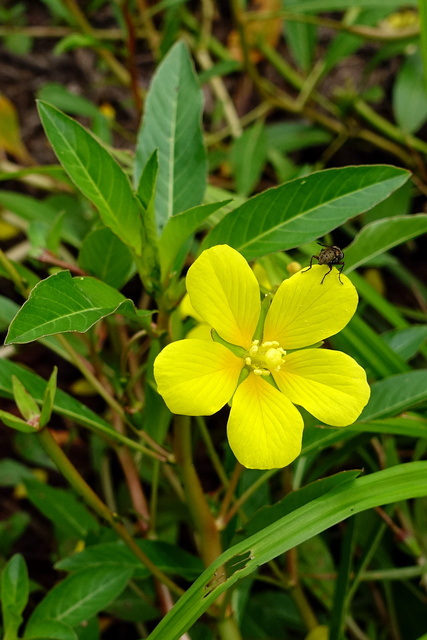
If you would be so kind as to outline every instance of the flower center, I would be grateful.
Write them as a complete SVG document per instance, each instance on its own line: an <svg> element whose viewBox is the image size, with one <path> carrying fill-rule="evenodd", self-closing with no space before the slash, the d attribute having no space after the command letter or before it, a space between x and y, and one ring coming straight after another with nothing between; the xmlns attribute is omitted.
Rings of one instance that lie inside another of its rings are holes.
<svg viewBox="0 0 427 640"><path fill-rule="evenodd" d="M270 375L271 371L279 371L284 361L284 356L286 355L286 351L280 347L278 341L272 341L264 342L260 344L258 340L254 340L245 358L246 365L253 371L255 375L259 375L266 376Z"/></svg>

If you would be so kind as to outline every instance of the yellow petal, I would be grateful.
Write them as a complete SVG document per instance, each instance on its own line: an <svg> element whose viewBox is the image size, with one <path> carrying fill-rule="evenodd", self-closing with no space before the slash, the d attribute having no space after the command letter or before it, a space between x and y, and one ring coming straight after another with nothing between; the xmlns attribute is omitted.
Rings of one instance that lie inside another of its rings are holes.
<svg viewBox="0 0 427 640"><path fill-rule="evenodd" d="M216 412L229 401L237 385L240 372L244 364L243 360L237 357L228 349L221 344L202 340L186 339L168 344L157 357L154 363L154 373L159 393L164 399L167 406L173 413L187 415L210 415Z"/></svg>
<svg viewBox="0 0 427 640"><path fill-rule="evenodd" d="M341 275L342 285L339 280L338 271L334 268L321 285L321 280L327 268L325 265L315 265L308 271L300 271L282 283L276 293L266 317L263 340L268 341L275 340L279 342L281 347L285 349L297 349L312 345L341 331L349 321L355 312L358 301L357 291L347 276Z"/></svg>
<svg viewBox="0 0 427 640"><path fill-rule="evenodd" d="M192 328L186 335L186 339L196 339L203 340L212 341L212 334L211 336L212 329L210 326L204 323L201 323Z"/></svg>
<svg viewBox="0 0 427 640"><path fill-rule="evenodd" d="M179 309L181 317L184 318L189 316L195 319L199 322L203 321L199 314L195 311L191 303L188 293L186 293L183 298L179 306Z"/></svg>
<svg viewBox="0 0 427 640"><path fill-rule="evenodd" d="M323 422L332 426L345 426L353 423L358 417L369 399L370 389L366 379L366 373L355 360L346 354L340 352L323 349L307 349L288 354L280 372L274 372L274 378L281 391L294 403L302 406L315 417Z"/></svg>
<svg viewBox="0 0 427 640"><path fill-rule="evenodd" d="M227 245L218 245L204 251L189 269L186 280L187 288L192 304L197 313L227 342L247 348L250 346L260 313L260 299L259 286L255 276L243 256Z"/></svg>
<svg viewBox="0 0 427 640"><path fill-rule="evenodd" d="M232 401L232 406L228 423L228 437L231 448L239 462L247 468L264 469L281 468L291 463L300 454L303 426L302 416L289 400L274 387L259 376L251 374L238 387Z"/></svg>

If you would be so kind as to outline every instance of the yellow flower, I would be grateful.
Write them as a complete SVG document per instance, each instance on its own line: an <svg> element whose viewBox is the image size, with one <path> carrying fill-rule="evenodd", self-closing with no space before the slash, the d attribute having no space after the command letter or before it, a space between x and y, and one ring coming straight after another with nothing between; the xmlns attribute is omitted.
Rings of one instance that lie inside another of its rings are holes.
<svg viewBox="0 0 427 640"><path fill-rule="evenodd" d="M229 442L237 459L248 468L266 469L284 467L300 454L303 426L303 419L294 404L300 405L322 422L334 426L347 426L355 421L368 401L370 393L364 370L349 356L340 352L309 347L339 332L348 322L356 310L358 299L356 289L344 274L340 284L336 269L320 284L326 266L316 265L306 272L298 272L280 285L267 312L263 327L259 285L247 262L238 252L226 245L219 245L204 251L189 269L186 282L192 306L205 322L220 336L221 342L193 339L186 339L168 344L156 358L154 372L159 391L172 413L188 415L212 415L232 399L227 429Z"/></svg>

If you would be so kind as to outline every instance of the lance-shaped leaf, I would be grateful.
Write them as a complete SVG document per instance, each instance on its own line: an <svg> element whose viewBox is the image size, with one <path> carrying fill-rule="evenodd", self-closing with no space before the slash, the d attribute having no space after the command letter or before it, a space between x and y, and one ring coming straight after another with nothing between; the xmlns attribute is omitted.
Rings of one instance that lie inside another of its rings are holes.
<svg viewBox="0 0 427 640"><path fill-rule="evenodd" d="M134 184L137 189L143 169L154 151L158 148L159 171L156 186L155 206L157 227L160 231L171 216L195 206L202 202L206 184L206 156L203 142L201 126L202 96L187 48L182 42L178 42L170 51L159 67L154 77L147 97L143 122L138 137L135 166Z"/></svg>
<svg viewBox="0 0 427 640"><path fill-rule="evenodd" d="M418 214L416 215L409 215L397 216L376 221L365 226L357 235L353 241L345 250L345 269L346 273L353 271L354 269L394 247L422 234L427 233L427 214Z"/></svg>
<svg viewBox="0 0 427 640"><path fill-rule="evenodd" d="M111 287L91 277L80 277L72 278L69 271L62 271L51 276L37 284L32 290L28 299L17 313L10 326L5 343L25 343L33 341L48 335L73 331L85 332L99 320L104 317L118 311L131 313L134 304Z"/></svg>
<svg viewBox="0 0 427 640"><path fill-rule="evenodd" d="M353 217L369 209L383 200L406 181L411 174L407 171L390 166L371 166L349 167L321 171L268 190L252 198L226 216L207 236L203 245L203 249L219 244L226 243L239 251L249 260L274 252L289 249L314 240L324 235Z"/></svg>
<svg viewBox="0 0 427 640"><path fill-rule="evenodd" d="M60 162L79 190L96 206L103 221L114 233L138 255L142 253L142 235L141 208L137 199L133 193L128 179L123 171L110 154L97 140L94 136L78 123L55 108L45 103L39 102L39 113L47 136Z"/></svg>
<svg viewBox="0 0 427 640"><path fill-rule="evenodd" d="M166 224L159 241L160 259L163 277L167 275L173 264L175 258L184 243L199 227L210 215L231 201L229 200L222 201L198 206L181 213L169 219Z"/></svg>
<svg viewBox="0 0 427 640"><path fill-rule="evenodd" d="M252 574L257 568L341 521L355 514L374 507L412 498L425 496L427 492L427 461L421 461L398 465L339 485L330 491L304 504L222 553L203 573L192 585L150 634L147 640L178 640L219 596L240 580Z"/></svg>

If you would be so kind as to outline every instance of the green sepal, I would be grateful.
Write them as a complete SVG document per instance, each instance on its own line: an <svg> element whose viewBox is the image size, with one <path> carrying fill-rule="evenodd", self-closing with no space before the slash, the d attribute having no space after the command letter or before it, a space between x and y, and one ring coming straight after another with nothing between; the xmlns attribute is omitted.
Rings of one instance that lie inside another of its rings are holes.
<svg viewBox="0 0 427 640"><path fill-rule="evenodd" d="M228 348L235 355L242 358L246 355L246 350L242 347L229 343L221 338L217 332L213 328L211 331L212 340Z"/></svg>

